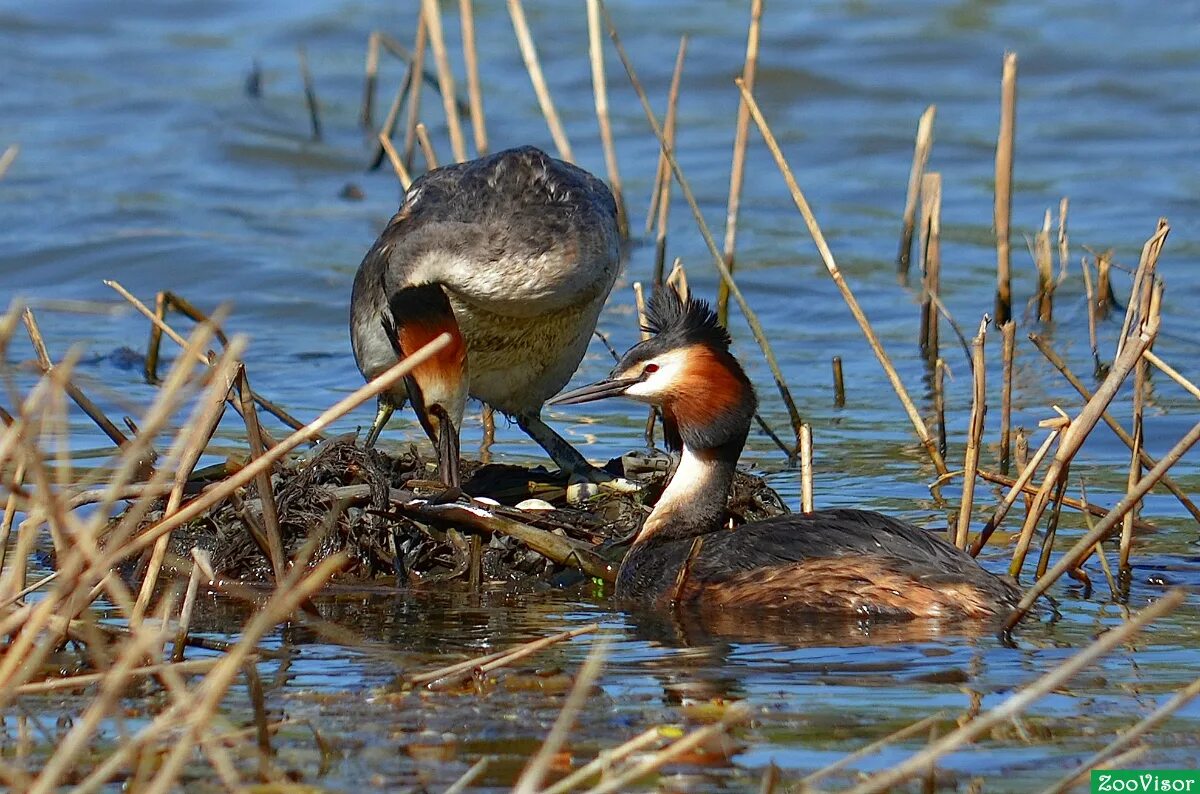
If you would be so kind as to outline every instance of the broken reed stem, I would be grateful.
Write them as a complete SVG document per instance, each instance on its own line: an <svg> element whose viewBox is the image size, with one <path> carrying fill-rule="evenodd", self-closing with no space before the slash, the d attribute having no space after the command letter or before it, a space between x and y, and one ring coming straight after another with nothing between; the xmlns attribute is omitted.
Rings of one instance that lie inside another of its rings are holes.
<svg viewBox="0 0 1200 794"><path fill-rule="evenodd" d="M368 36L364 69L364 85L363 96L360 113L360 124L364 129L368 129L372 126L374 97L378 79L379 51L379 31L372 30Z"/></svg>
<svg viewBox="0 0 1200 794"><path fill-rule="evenodd" d="M1010 489L985 526L983 527L969 551L972 556L978 556L994 532L1002 522L1017 499L1031 480L1060 433L1060 429L1055 428L1050 433L1031 459L1024 464L1018 477L1013 483Z"/></svg>
<svg viewBox="0 0 1200 794"><path fill-rule="evenodd" d="M276 500L270 470L265 470L254 479L261 503L263 526L269 551L269 559L276 582L282 581L287 568ZM264 439L254 402L250 396L252 392L244 364L238 364L236 376L236 387L241 405L249 443L251 460L263 455L268 447Z"/></svg>
<svg viewBox="0 0 1200 794"><path fill-rule="evenodd" d="M1109 512L1103 508L1072 497L1064 497L1062 501L1064 505L1078 511L1087 513L1097 518L1104 518ZM979 469L978 476L988 482L1008 488L1013 487L1017 480L988 470ZM1027 458L1028 451L1027 444L1023 450L1024 431L1019 428L1016 437L1017 454L1015 455L1016 461L1022 471L1028 463L1028 459L1022 464L1022 453ZM1026 510L1032 502L1032 497L1038 493L1038 487L1027 484L1020 489L1026 501ZM1135 528L1149 530L1155 530L1156 526L1139 518L1136 522ZM937 482L943 481L946 477L940 477ZM946 476L956 476L956 472Z"/></svg>
<svg viewBox="0 0 1200 794"><path fill-rule="evenodd" d="M619 230L623 239L629 237L629 223L612 131L607 90L607 83L604 62L599 0L587 0L587 11L589 46L589 51L595 108L610 186L617 204Z"/></svg>
<svg viewBox="0 0 1200 794"><path fill-rule="evenodd" d="M1059 268L1058 283L1064 282L1067 278L1069 266L1069 238L1067 228L1067 217L1069 206L1069 197L1063 197L1060 201L1059 208L1057 241L1058 245Z"/></svg>
<svg viewBox="0 0 1200 794"><path fill-rule="evenodd" d="M438 159L426 127L422 122L416 125L416 135L426 162L426 170L430 171L438 168Z"/></svg>
<svg viewBox="0 0 1200 794"><path fill-rule="evenodd" d="M935 417L937 425L937 443L939 452L944 457L947 451L947 425L945 415L945 375L948 368L943 359L939 357L933 364L933 381L932 385Z"/></svg>
<svg viewBox="0 0 1200 794"><path fill-rule="evenodd" d="M441 682L451 677L478 671L485 673L519 660L550 646L588 633L598 631L600 627L598 623L591 623L581 627L510 647L506 649L470 659L423 673L411 676L405 680L405 684L412 687Z"/></svg>
<svg viewBox="0 0 1200 794"><path fill-rule="evenodd" d="M1143 352L1151 345L1157 334L1159 326L1158 318L1151 317L1113 363L1111 370L1093 396L1073 419L1063 435L1059 449L1048 468L1045 478L1028 511L1008 574L1018 579L1035 529L1049 503L1050 494L1061 473L1082 445L1087 436L1100 420L1107 407Z"/></svg>
<svg viewBox="0 0 1200 794"><path fill-rule="evenodd" d="M731 273L736 269L735 257L737 228L744 178L745 164L748 147L750 114L745 100L739 98L731 165L723 251L725 264ZM763 7L763 0L752 0L750 22L748 27L746 52L741 77L750 92L754 90L757 67ZM718 321L727 326L729 292L722 281L718 286L717 305Z"/></svg>
<svg viewBox="0 0 1200 794"><path fill-rule="evenodd" d="M1056 484L1051 501L1052 506L1051 514L1043 535L1042 545L1035 571L1035 579L1045 574L1054 543L1063 505L1063 500L1068 481L1070 467L1069 463L1062 471Z"/></svg>
<svg viewBox="0 0 1200 794"><path fill-rule="evenodd" d="M594 759L557 782L543 790L541 794L565 794L592 777L598 775L611 768L616 763L660 741L660 728L654 727L649 729L611 750L603 751Z"/></svg>
<svg viewBox="0 0 1200 794"><path fill-rule="evenodd" d="M1107 317L1115 302L1115 294L1112 287L1111 278L1112 251L1108 250L1096 255L1096 299L1095 303L1099 317Z"/></svg>
<svg viewBox="0 0 1200 794"><path fill-rule="evenodd" d="M408 61L405 72L396 90L384 121L377 134L376 139L377 144L367 170L374 170L382 164L383 157L387 154L387 147L382 140L387 140L390 145L390 139L394 134L400 111L405 97L412 89L413 81L420 79L415 74L412 60Z"/></svg>
<svg viewBox="0 0 1200 794"><path fill-rule="evenodd" d="M1151 350L1147 350L1144 356L1144 358L1186 390L1196 399L1200 399L1200 389L1175 369L1160 358Z"/></svg>
<svg viewBox="0 0 1200 794"><path fill-rule="evenodd" d="M1012 319L1011 268L1011 253L1010 249L1011 231L1012 186L1015 128L1017 63L1017 54L1008 51L1003 58L1001 93L1001 109L995 161L994 225L996 237L997 261L997 287L995 317L996 322L1001 324Z"/></svg>
<svg viewBox="0 0 1200 794"><path fill-rule="evenodd" d="M921 320L919 347L928 361L936 361L939 357L939 313L935 304L940 292L940 233L942 186L941 173L931 172L922 176L921 187L922 291Z"/></svg>
<svg viewBox="0 0 1200 794"><path fill-rule="evenodd" d="M1144 427L1143 422L1144 393L1147 368L1147 364L1144 358L1140 358L1135 366L1132 402L1133 441L1130 458L1127 488L1132 488L1141 476L1141 454L1143 450ZM1119 548L1118 581L1128 582L1132 573L1129 564L1133 538L1133 524L1140 509L1140 502L1136 502L1123 519Z"/></svg>
<svg viewBox="0 0 1200 794"><path fill-rule="evenodd" d="M914 154L908 182L897 261L897 272L900 283L907 283L910 266L912 245L918 202L921 192L921 181L931 150L933 139L932 133L936 112L936 105L929 105L919 119L915 140Z"/></svg>
<svg viewBox="0 0 1200 794"><path fill-rule="evenodd" d="M954 543L960 549L966 549L969 535L971 514L974 498L974 488L978 464L986 410L986 368L985 351L986 329L990 319L985 313L972 346L973 378L973 397L964 463L964 475L963 490Z"/></svg>
<svg viewBox="0 0 1200 794"><path fill-rule="evenodd" d="M1184 454L1200 440L1200 423L1198 423L1131 489L1126 493L1125 497L1070 549L1061 556L1056 564L1030 587L1016 608L1005 621L1004 628L1009 630L1017 624L1042 594L1067 571L1076 569L1090 553L1094 545L1106 539L1123 517Z"/></svg>
<svg viewBox="0 0 1200 794"><path fill-rule="evenodd" d="M1155 272L1159 256L1170 228L1165 218L1160 218L1155 233L1143 245L1138 266L1132 281L1131 289L1121 332L1117 340L1116 356L1123 350L1135 323L1135 317L1139 317L1143 322L1146 318L1143 303L1143 296L1148 296L1148 292L1155 280Z"/></svg>
<svg viewBox="0 0 1200 794"><path fill-rule="evenodd" d="M833 356L831 360L834 391L834 406L842 409L845 405L845 393L843 371L843 362L841 356Z"/></svg>
<svg viewBox="0 0 1200 794"><path fill-rule="evenodd" d="M927 716L916 722L895 731L853 752L843 756L836 761L816 771L801 779L798 789L803 792L808 789L818 781L861 759L874 753L891 743L897 742L923 732L945 716L942 711Z"/></svg>
<svg viewBox="0 0 1200 794"><path fill-rule="evenodd" d="M1184 601L1184 591L1174 588L1158 600L1132 616L1128 621L1102 635L1099 639L1047 673L1011 695L995 708L978 716L925 748L905 761L869 778L850 790L850 794L873 794L893 787L915 775L922 773L933 763L949 753L986 735L995 727L1013 719L1046 694L1059 688L1087 666L1116 648L1146 626L1179 606Z"/></svg>
<svg viewBox="0 0 1200 794"><path fill-rule="evenodd" d="M1037 348L1054 368L1059 371L1084 400L1092 400L1093 394L1075 374L1061 357L1046 341L1036 334L1031 334L1029 338ZM1200 508L1192 500L1185 490L1178 485L1171 477L1164 475L1160 484L1174 495L1195 520L1200 522ZM1109 412L1105 411L1101 417L1108 427L1126 446L1131 452L1135 450L1135 441L1133 436L1121 426ZM1140 448L1138 455L1144 467L1153 468L1156 463L1155 459L1144 450ZM1154 354L1148 349L1142 356L1147 360L1153 361Z"/></svg>
<svg viewBox="0 0 1200 794"><path fill-rule="evenodd" d="M1054 265L1050 239L1051 227L1051 211L1047 209L1044 215L1043 224L1040 230L1036 233L1033 245L1033 255L1038 273L1038 287L1037 291L1038 305L1038 317L1040 322L1045 323L1052 321L1053 309L1053 296L1056 284L1054 273Z"/></svg>
<svg viewBox="0 0 1200 794"><path fill-rule="evenodd" d="M1010 320L1000 325L1002 336L1002 394L1001 398L999 468L1002 474L1009 474L1011 454L1011 423L1012 411L1013 369L1015 354L1015 321Z"/></svg>
<svg viewBox="0 0 1200 794"><path fill-rule="evenodd" d="M429 35L429 40L437 66L439 89L442 99L453 155L456 162L462 162L468 159L458 111L455 82L445 42L439 0L422 0L422 8Z"/></svg>
<svg viewBox="0 0 1200 794"><path fill-rule="evenodd" d="M671 189L672 181L668 175L659 182L659 192L657 204L657 227L653 276L653 287L656 291L662 284L664 275L666 251L666 242L669 218ZM685 35L680 38L668 95L667 109L664 124L664 134L669 147L675 148L678 102L681 78L689 38ZM667 167L660 151L659 168L665 175Z"/></svg>
<svg viewBox="0 0 1200 794"><path fill-rule="evenodd" d="M319 107L316 94L315 86L309 66L306 49L302 44L297 50L306 104L309 113L313 140L317 141L321 140L322 136Z"/></svg>
<svg viewBox="0 0 1200 794"><path fill-rule="evenodd" d="M1070 773L1052 786L1044 790L1041 794L1059 794L1071 788L1082 776L1115 758L1135 741L1158 726L1185 705L1200 694L1200 678L1197 678L1174 694L1152 712L1133 726L1119 733L1109 744L1080 764L1076 771Z"/></svg>
<svg viewBox="0 0 1200 794"><path fill-rule="evenodd" d="M4 179L3 178L17 157L20 151L20 145L13 144L8 146L0 157L0 179Z"/></svg>
<svg viewBox="0 0 1200 794"><path fill-rule="evenodd" d="M798 445L801 420L797 407L766 335L757 316L740 290L726 266L688 181L675 156L652 109L645 91L621 42L614 24L605 11L610 36L643 108L644 113L665 155L682 193L687 202L720 276L726 282L763 354L788 413L795 439Z"/></svg>
<svg viewBox="0 0 1200 794"><path fill-rule="evenodd" d="M411 65L412 74L409 92L404 142L403 161L406 169L411 171L417 144L416 129L420 116L420 108L424 71L424 67L429 31L423 1L418 13Z"/></svg>
<svg viewBox="0 0 1200 794"><path fill-rule="evenodd" d="M814 511L813 489L813 446L811 425L806 423L801 425L800 444L801 490L801 510L805 513L810 513Z"/></svg>
<svg viewBox="0 0 1200 794"><path fill-rule="evenodd" d="M468 95L472 130L477 156L484 156L489 150L481 85L479 74L476 34L473 7L473 0L459 0L459 5L463 52L468 84Z"/></svg>
<svg viewBox="0 0 1200 794"><path fill-rule="evenodd" d="M941 453L861 307L845 280L837 264L811 209L757 103L741 81L737 80L737 84L750 109L751 113L787 184L793 199L802 216L826 267L877 357L929 456L939 474L945 474L948 470Z"/></svg>
<svg viewBox="0 0 1200 794"><path fill-rule="evenodd" d="M198 562L192 566L189 577L175 635L171 657L173 663L183 662L187 636L190 629L190 625L203 567L211 568L211 565L201 566ZM202 549L193 547L192 552L193 560L205 553Z"/></svg>
<svg viewBox="0 0 1200 794"><path fill-rule="evenodd" d="M381 132L378 136L378 140L382 150L386 155L397 177L403 191L406 192L412 183L412 178L408 171L405 167L402 160L390 139Z"/></svg>
<svg viewBox="0 0 1200 794"><path fill-rule="evenodd" d="M547 86L521 0L508 0L508 8L521 53L535 93L555 144L559 157L568 162L574 163L573 152Z"/></svg>
<svg viewBox="0 0 1200 794"><path fill-rule="evenodd" d="M1090 348L1093 358L1094 369L1098 369L1099 363L1097 332L1097 304L1087 257L1081 257L1081 266L1085 288L1088 327Z"/></svg>
<svg viewBox="0 0 1200 794"><path fill-rule="evenodd" d="M541 790L542 783L554 759L566 741L571 728L589 697L602 669L608 646L604 640L596 642L579 672L546 738L524 768L513 789L514 794L534 794Z"/></svg>

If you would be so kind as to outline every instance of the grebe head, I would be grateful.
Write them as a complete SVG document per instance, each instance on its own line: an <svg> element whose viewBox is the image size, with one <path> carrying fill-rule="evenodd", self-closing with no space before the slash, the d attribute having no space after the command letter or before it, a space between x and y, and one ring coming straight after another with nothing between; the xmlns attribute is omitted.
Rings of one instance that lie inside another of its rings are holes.
<svg viewBox="0 0 1200 794"><path fill-rule="evenodd" d="M577 404L614 396L623 396L658 407L662 411L668 444L677 449L682 445L693 451L720 449L732 451L734 460L744 444L756 406L754 390L743 370L729 350L730 337L707 302L679 296L673 288L662 287L652 296L647 308L645 330L654 335L627 351L607 379L557 396L550 404Z"/></svg>
<svg viewBox="0 0 1200 794"><path fill-rule="evenodd" d="M453 342L414 369L405 379L409 399L422 426L437 450L440 476L448 487L459 487L459 434L467 400L469 383L465 344L451 305L441 285L431 284L401 289L389 299L390 315L383 318L384 329L398 357L402 359L444 333L450 333Z"/></svg>

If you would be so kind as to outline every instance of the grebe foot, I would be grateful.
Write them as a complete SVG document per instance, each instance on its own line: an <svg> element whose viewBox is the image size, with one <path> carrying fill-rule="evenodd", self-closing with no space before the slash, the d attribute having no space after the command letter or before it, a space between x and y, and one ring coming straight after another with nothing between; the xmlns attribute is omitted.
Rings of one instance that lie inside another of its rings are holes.
<svg viewBox="0 0 1200 794"><path fill-rule="evenodd" d="M364 446L369 449L374 447L378 438L384 427L393 415L395 407L389 402L386 402L380 397L375 418L366 438Z"/></svg>
<svg viewBox="0 0 1200 794"><path fill-rule="evenodd" d="M643 486L635 481L621 478L591 464L574 447L536 415L525 414L515 416L519 426L546 451L559 468L569 476L568 501L577 504L604 490L626 493L639 492Z"/></svg>

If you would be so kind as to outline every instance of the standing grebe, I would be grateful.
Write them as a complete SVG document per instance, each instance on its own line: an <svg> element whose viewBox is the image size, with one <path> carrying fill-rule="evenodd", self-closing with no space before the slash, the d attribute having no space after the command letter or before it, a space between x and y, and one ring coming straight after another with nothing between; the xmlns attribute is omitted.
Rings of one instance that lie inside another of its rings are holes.
<svg viewBox="0 0 1200 794"><path fill-rule="evenodd" d="M737 461L745 443L757 402L752 386L729 349L730 338L706 302L680 298L672 289L660 289L649 303L646 329L655 335L627 351L608 379L560 395L550 404L573 404L621 395L659 407L668 444L681 454L677 468L621 565L616 584L617 598L659 604L669 600L706 607L785 607L799 610L913 617L985 616L1015 606L1020 594L1014 586L981 568L972 557L928 531L875 512L842 508L782 516L741 526L732 531L724 530L726 501ZM689 563L695 539L703 540Z"/></svg>
<svg viewBox="0 0 1200 794"><path fill-rule="evenodd" d="M357 366L368 381L442 332L450 332L455 341L413 372L402 387L380 396L378 412L366 443L372 446L394 409L408 399L438 452L441 477L448 486L458 486L458 437L468 394L514 419L564 471L598 482L609 479L539 418L543 403L567 384L580 362L619 269L619 241L615 201L605 184L584 170L550 157L534 147L522 147L427 172L411 185L400 208L365 257L353 283L350 328Z"/></svg>

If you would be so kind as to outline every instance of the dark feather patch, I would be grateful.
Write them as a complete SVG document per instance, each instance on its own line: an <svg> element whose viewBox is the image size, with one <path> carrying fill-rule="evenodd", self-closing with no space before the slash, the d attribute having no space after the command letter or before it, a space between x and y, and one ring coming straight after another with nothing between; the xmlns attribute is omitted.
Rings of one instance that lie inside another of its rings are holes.
<svg viewBox="0 0 1200 794"><path fill-rule="evenodd" d="M683 300L673 288L665 287L656 291L647 304L645 330L660 338L670 346L703 343L717 347L722 350L728 350L731 340L727 330L718 321L716 313L706 301L690 297Z"/></svg>

